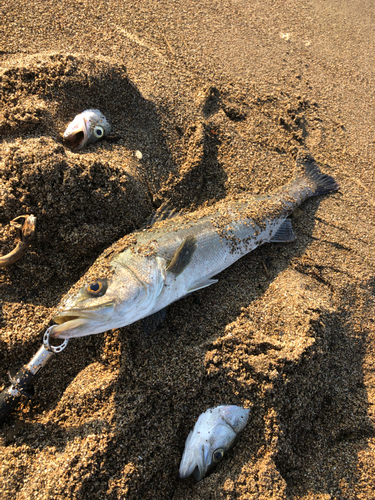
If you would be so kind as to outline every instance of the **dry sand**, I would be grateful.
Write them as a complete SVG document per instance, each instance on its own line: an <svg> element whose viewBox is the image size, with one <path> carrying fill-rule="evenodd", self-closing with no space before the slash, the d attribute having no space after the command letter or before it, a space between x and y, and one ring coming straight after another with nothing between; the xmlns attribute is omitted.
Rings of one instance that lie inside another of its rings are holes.
<svg viewBox="0 0 375 500"><path fill-rule="evenodd" d="M37 238L26 255L10 268L0 270L0 390L8 386L7 369L24 365L37 350L59 300L104 249L125 234L140 228L162 202L173 208L193 210L239 192L267 193L291 179L297 149L301 144L308 147L325 172L334 176L342 186L339 192L307 201L293 220L296 243L264 245L221 274L218 283L170 306L164 323L153 333L145 336L139 324L92 337L74 340L41 373L33 400L24 402L0 430L0 497L4 500L39 499L368 499L375 498L375 273L375 183L375 9L373 1L202 0L166 1L11 0L1 6L0 87L0 236L2 256L14 246L15 230L8 225L16 216L31 213L38 217ZM238 443L212 474L196 485L193 480L179 481L178 468L187 435L201 412L219 404L239 404L252 408L249 422ZM90 107L99 108L112 122L118 141L104 141L75 154L62 145L61 134L76 114Z"/></svg>

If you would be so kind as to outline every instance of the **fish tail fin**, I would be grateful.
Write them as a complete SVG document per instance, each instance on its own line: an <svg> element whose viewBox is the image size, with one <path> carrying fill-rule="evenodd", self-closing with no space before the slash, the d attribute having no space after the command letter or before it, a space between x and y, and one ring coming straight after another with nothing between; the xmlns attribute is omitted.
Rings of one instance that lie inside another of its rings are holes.
<svg viewBox="0 0 375 500"><path fill-rule="evenodd" d="M339 189L339 185L332 176L330 176L321 172L318 165L310 153L305 149L300 149L297 155L296 162L296 170L295 174L296 178L300 180L301 178L307 183L308 191L308 196L315 196L335 191Z"/></svg>

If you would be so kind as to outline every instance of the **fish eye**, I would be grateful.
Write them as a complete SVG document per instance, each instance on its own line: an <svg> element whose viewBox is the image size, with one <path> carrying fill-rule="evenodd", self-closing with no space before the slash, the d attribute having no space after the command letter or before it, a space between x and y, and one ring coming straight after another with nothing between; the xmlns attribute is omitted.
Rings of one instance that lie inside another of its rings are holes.
<svg viewBox="0 0 375 500"><path fill-rule="evenodd" d="M94 297L98 297L102 296L106 293L107 287L107 280L103 279L104 280L99 280L95 282L86 285L85 288L85 292L89 295Z"/></svg>
<svg viewBox="0 0 375 500"><path fill-rule="evenodd" d="M220 448L220 449L215 450L212 455L212 458L213 462L217 463L221 461L224 455L224 449Z"/></svg>
<svg viewBox="0 0 375 500"><path fill-rule="evenodd" d="M98 125L94 127L94 135L98 138L99 138L103 137L104 133L104 129L100 126L99 127Z"/></svg>

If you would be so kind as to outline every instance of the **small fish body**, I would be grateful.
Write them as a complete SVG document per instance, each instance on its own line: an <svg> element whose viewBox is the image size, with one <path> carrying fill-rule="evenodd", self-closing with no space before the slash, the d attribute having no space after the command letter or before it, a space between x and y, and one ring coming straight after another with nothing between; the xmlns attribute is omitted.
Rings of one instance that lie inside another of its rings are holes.
<svg viewBox="0 0 375 500"><path fill-rule="evenodd" d="M84 111L75 117L73 121L68 125L63 135L64 142L65 142L73 149L80 150L88 144L93 143L101 139L111 131L111 126L103 114L98 109L90 109Z"/></svg>
<svg viewBox="0 0 375 500"><path fill-rule="evenodd" d="M333 178L320 172L319 168L311 156L303 150L297 157L295 174L292 180L268 196L256 196L242 194L220 201L210 207L206 207L198 211L155 222L151 228L125 236L102 254L83 277L76 283L59 304L54 320L56 324L51 327L51 338L69 338L90 335L125 326L143 318L160 313L168 305L192 292L217 282L212 278L244 255L266 242L283 242L294 241L295 237L288 215L307 198L335 190L339 187Z"/></svg>
<svg viewBox="0 0 375 500"><path fill-rule="evenodd" d="M186 441L179 471L180 478L186 478L192 474L196 482L204 478L223 458L226 452L231 448L246 425L249 417L250 410L237 406L231 405L229 406L219 406L208 410L200 415L194 427L193 431L190 432Z"/></svg>

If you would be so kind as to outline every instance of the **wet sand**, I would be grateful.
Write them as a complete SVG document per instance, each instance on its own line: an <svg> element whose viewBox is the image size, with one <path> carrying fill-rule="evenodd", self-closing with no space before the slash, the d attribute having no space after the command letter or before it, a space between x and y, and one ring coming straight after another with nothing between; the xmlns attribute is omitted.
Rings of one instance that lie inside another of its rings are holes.
<svg viewBox="0 0 375 500"><path fill-rule="evenodd" d="M44 499L349 499L375 499L375 310L375 196L374 176L375 152L375 55L374 4L367 0L347 2L314 0L305 3L284 1L166 2L37 1L21 2L11 0L2 10L0 58L0 252L3 256L14 247L16 232L8 223L19 215L33 214L38 218L37 237L24 257L11 267L0 269L0 391L9 385L7 370L22 367L38 349L60 299L88 269L103 250L125 235L141 228L163 202L173 209L198 210L236 193L269 193L292 178L297 148L307 147L325 172L340 183L340 191L306 201L291 219L297 240L287 244L267 244L246 256L218 276L219 282L171 305L162 326L146 336L139 323L103 334L74 340L41 371L32 400L26 400L0 429L0 495L3 500ZM251 408L249 423L234 448L211 475L200 482L178 479L178 468L187 435L202 411L220 404L236 404ZM63 145L61 135L75 115L87 108L99 108L112 123L115 140L96 143L76 154Z"/></svg>

